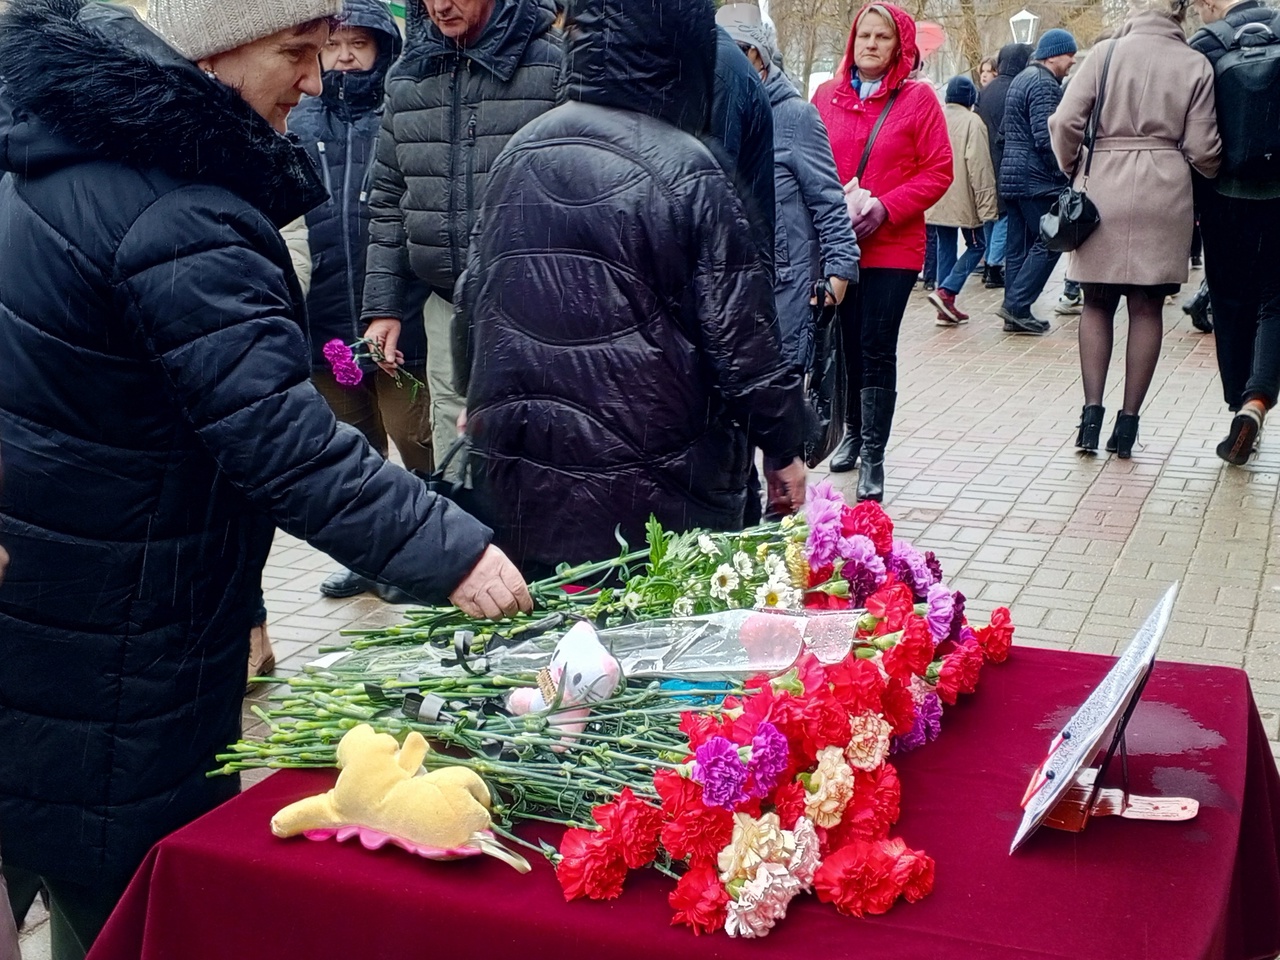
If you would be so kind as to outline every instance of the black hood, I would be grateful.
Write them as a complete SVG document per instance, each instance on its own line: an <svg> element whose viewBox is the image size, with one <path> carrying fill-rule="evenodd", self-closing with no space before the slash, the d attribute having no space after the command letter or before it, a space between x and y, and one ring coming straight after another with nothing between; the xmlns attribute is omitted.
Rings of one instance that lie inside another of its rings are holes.
<svg viewBox="0 0 1280 960"><path fill-rule="evenodd" d="M568 99L645 113L695 135L703 134L709 125L716 61L717 38L713 0L569 0L567 5L566 94Z"/></svg>
<svg viewBox="0 0 1280 960"><path fill-rule="evenodd" d="M282 226L324 200L326 193L305 151L294 141L278 133L232 89L209 77L170 47L128 9L82 0L13 0L0 18L0 64L4 84L0 94L0 172L29 175L80 162L106 159L142 169L159 169L179 178L215 185L232 191Z"/></svg>
<svg viewBox="0 0 1280 960"><path fill-rule="evenodd" d="M463 54L475 63L487 69L504 83L510 81L520 64L531 41L548 30L556 19L556 8L552 0L496 0L493 12L481 35L475 43L464 47L443 36L427 14L422 0L407 0L405 7L406 33L404 66L420 59Z"/></svg>
<svg viewBox="0 0 1280 960"><path fill-rule="evenodd" d="M400 33L383 0L344 0L342 18L343 26L364 28L373 32L377 41L378 53L374 66L368 71L325 71L323 75L324 90L321 96L329 108L337 112L364 113L378 109L382 103L386 75L402 51L403 43ZM420 8L420 0L409 0Z"/></svg>
<svg viewBox="0 0 1280 960"><path fill-rule="evenodd" d="M1030 62L1033 47L1028 44L1010 43L1000 49L997 59L998 75L1002 76L1013 77L1022 72Z"/></svg>

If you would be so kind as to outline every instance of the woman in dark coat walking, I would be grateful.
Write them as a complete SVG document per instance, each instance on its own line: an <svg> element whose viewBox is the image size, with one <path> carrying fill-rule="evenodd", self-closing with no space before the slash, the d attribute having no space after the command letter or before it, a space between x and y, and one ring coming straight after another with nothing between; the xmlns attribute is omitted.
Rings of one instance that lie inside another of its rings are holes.
<svg viewBox="0 0 1280 960"><path fill-rule="evenodd" d="M610 0L579 0L567 6L567 102L529 124L513 138L494 165L460 291L459 328L471 330L467 429L477 452L477 485L486 497L497 539L529 568L615 555L615 526L630 544L640 543L651 512L669 529L734 529L743 523L749 442L763 449L772 480L795 506L803 501L803 404L799 374L780 355L770 276L759 258L743 205L710 151L697 139L708 127L717 46L712 0L675 0L619 5Z"/></svg>
<svg viewBox="0 0 1280 960"><path fill-rule="evenodd" d="M6 445L0 521L14 563L0 590L0 828L8 874L42 878L83 952L152 843L238 791L236 778L207 778L217 752L238 737L254 597L277 525L367 576L399 586L424 602L453 598L468 610L498 614L528 600L517 573L489 544L490 531L372 451L359 433L338 423L311 384L301 292L279 229L325 198L315 167L282 132L291 103L321 88L317 58L339 0L281 0L246 17L247 0L151 0L152 30L126 8L78 0L13 0L0 17L0 57L6 80L0 99L0 272L0 429ZM55 944L55 956L73 956L75 947Z"/></svg>

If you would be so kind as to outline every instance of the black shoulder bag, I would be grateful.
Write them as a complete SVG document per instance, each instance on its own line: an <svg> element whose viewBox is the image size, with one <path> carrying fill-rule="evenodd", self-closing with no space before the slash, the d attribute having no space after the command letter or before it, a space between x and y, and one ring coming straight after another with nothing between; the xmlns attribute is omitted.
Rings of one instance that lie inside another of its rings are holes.
<svg viewBox="0 0 1280 960"><path fill-rule="evenodd" d="M1040 238L1049 250L1056 253L1066 253L1078 249L1097 228L1101 220L1099 212L1087 194L1087 185L1090 174L1098 128L1105 97L1107 77L1112 56L1116 46L1114 41L1107 51L1097 95L1086 130L1084 147L1087 151L1083 178L1078 191L1074 187L1074 180L1079 167L1079 158L1072 172L1072 183L1063 189L1049 211L1040 219Z"/></svg>
<svg viewBox="0 0 1280 960"><path fill-rule="evenodd" d="M848 387L841 329L836 308L826 304L827 295L831 293L829 281L825 278L818 280L813 290L814 342L806 379L805 461L811 469L829 457L844 436ZM860 181L869 160L872 147L900 91L900 87L892 91L868 138L855 175Z"/></svg>

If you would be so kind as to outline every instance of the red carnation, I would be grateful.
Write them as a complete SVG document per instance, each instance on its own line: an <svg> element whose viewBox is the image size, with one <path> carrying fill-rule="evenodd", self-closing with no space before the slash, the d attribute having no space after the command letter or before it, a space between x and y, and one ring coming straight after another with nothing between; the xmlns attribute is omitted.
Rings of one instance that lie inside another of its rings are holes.
<svg viewBox="0 0 1280 960"><path fill-rule="evenodd" d="M893 522L879 504L873 501L861 501L854 507L845 506L841 513L842 534L846 537L860 534L869 538L880 556L885 557L891 552L893 545Z"/></svg>
<svg viewBox="0 0 1280 960"><path fill-rule="evenodd" d="M773 802L783 830L792 830L799 819L804 815L807 792L803 784L793 779L774 790Z"/></svg>
<svg viewBox="0 0 1280 960"><path fill-rule="evenodd" d="M826 668L826 676L836 698L843 704L850 715L860 715L866 713L879 713L882 709L882 696L885 686L885 678L874 662L851 655L844 660Z"/></svg>
<svg viewBox="0 0 1280 960"><path fill-rule="evenodd" d="M805 594L804 605L806 609L815 610L843 610L852 609L852 602L849 598L834 596L822 591L813 591Z"/></svg>
<svg viewBox="0 0 1280 960"><path fill-rule="evenodd" d="M888 912L901 891L891 874L897 862L879 843L856 840L826 856L817 872L814 883L816 895L820 901L834 904L841 913L857 917Z"/></svg>
<svg viewBox="0 0 1280 960"><path fill-rule="evenodd" d="M671 921L672 925L684 924L690 927L696 935L715 932L723 928L726 918L726 905L729 900L728 894L719 880L716 869L708 863L692 868L682 876L675 888L669 895L669 904L676 912Z"/></svg>
<svg viewBox="0 0 1280 960"><path fill-rule="evenodd" d="M616 801L595 807L593 817L620 850L627 867L635 869L648 865L656 856L663 816L661 810L636 797L630 787L624 787Z"/></svg>
<svg viewBox="0 0 1280 960"><path fill-rule="evenodd" d="M914 725L916 708L910 689L903 681L896 678L890 678L882 695L883 715L893 728L893 733L898 736L903 736L910 732Z"/></svg>
<svg viewBox="0 0 1280 960"><path fill-rule="evenodd" d="M878 840L887 836L890 829L899 819L901 802L901 785L895 768L888 762L870 773L855 771L854 794L839 824L827 832L832 847L839 847L855 839Z"/></svg>
<svg viewBox="0 0 1280 960"><path fill-rule="evenodd" d="M989 627L980 628L976 631L977 639L987 658L996 663L1004 662L1007 658L1012 641L1014 630L1009 609L1002 607L994 609Z"/></svg>
<svg viewBox="0 0 1280 960"><path fill-rule="evenodd" d="M566 831L560 846L561 859L556 868L557 877L561 884L567 902L584 896L591 899L614 899L620 895L628 871L620 849L605 832L573 828Z"/></svg>
<svg viewBox="0 0 1280 960"><path fill-rule="evenodd" d="M897 632L904 629L908 617L914 613L914 598L910 589L904 584L894 580L889 581L866 600L866 608L871 615L880 621L875 630L877 637Z"/></svg>
<svg viewBox="0 0 1280 960"><path fill-rule="evenodd" d="M679 728L689 740L689 752L693 753L708 740L716 736L728 737L732 721L711 714L689 711L681 714Z"/></svg>
<svg viewBox="0 0 1280 960"><path fill-rule="evenodd" d="M654 777L655 786L662 800L662 813L668 820L662 828L660 835L662 845L674 859L690 858L695 862L713 860L732 839L733 815L728 810L708 807L701 801L702 789L700 785L669 770L657 771Z"/></svg>
<svg viewBox="0 0 1280 960"><path fill-rule="evenodd" d="M825 583L831 579L834 573L834 568L833 564L826 564L816 569L810 569L807 587L813 588Z"/></svg>
<svg viewBox="0 0 1280 960"><path fill-rule="evenodd" d="M807 719L805 711L807 698L798 698L786 691L776 692L767 684L741 702L741 714L734 720L730 739L739 744L749 744L761 722L767 721L773 724L787 739L793 757L799 765L806 766L814 760L817 752L809 753L805 745L811 741L805 731ZM730 700L725 700L726 708L730 708Z"/></svg>
<svg viewBox="0 0 1280 960"><path fill-rule="evenodd" d="M945 703L951 705L956 703L958 694L975 692L981 667L984 659L982 649L972 640L960 645L943 659L939 672L937 687L938 694Z"/></svg>
<svg viewBox="0 0 1280 960"><path fill-rule="evenodd" d="M916 902L932 892L935 876L935 861L923 852L909 849L901 839L896 838L884 842L884 851L896 859L891 875L895 883L902 891L908 902Z"/></svg>
<svg viewBox="0 0 1280 960"><path fill-rule="evenodd" d="M908 616L902 637L894 647L884 653L883 658L884 668L889 675L908 682L913 675L923 676L932 660L934 653L934 645L927 621L913 613Z"/></svg>
<svg viewBox="0 0 1280 960"><path fill-rule="evenodd" d="M803 707L803 755L816 757L820 750L829 746L846 747L852 736L849 714L843 704L831 693L823 691L805 697Z"/></svg>

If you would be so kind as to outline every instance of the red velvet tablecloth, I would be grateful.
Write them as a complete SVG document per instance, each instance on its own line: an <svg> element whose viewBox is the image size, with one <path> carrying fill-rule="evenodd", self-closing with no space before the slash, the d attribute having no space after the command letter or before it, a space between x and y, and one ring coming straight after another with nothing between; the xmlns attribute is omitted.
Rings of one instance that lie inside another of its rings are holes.
<svg viewBox="0 0 1280 960"><path fill-rule="evenodd" d="M524 876L489 858L434 864L390 848L371 853L354 844L274 839L268 819L280 806L331 785L332 772L281 772L159 843L150 853L92 952L89 960L287 960L509 957L518 960L786 957L930 960L1261 958L1280 952L1280 780L1243 671L1158 662L1129 731L1132 790L1193 797L1201 802L1199 817L1185 824L1098 818L1081 835L1042 830L1014 857L1008 854L1025 785L1051 738L1110 666L1110 658L1017 648L1008 664L985 668L979 692L946 712L940 740L900 760L904 812L897 831L910 846L927 850L937 861L936 891L918 904L899 903L885 917L846 919L810 896L794 901L788 918L764 941L701 937L671 926L666 894L673 883L651 871L633 874L620 900L565 903L549 865L542 859Z"/></svg>

